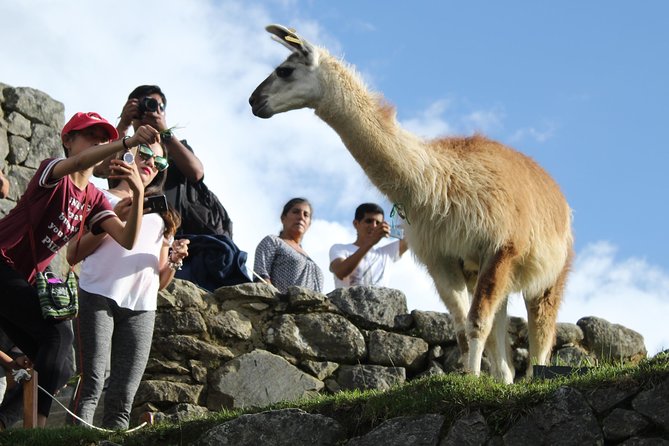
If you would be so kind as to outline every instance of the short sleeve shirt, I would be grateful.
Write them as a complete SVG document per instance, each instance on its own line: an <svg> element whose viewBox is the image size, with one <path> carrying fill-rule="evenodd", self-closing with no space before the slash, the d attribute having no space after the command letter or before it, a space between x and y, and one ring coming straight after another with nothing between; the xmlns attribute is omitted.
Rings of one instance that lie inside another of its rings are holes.
<svg viewBox="0 0 669 446"><path fill-rule="evenodd" d="M51 178L54 166L63 159L44 159L29 183L25 192L16 205L0 222L0 254L6 262L23 275L30 282L35 274L36 262L38 270L43 271L58 251L77 235L84 213L84 205L86 202L86 214L85 225L95 233L103 232L99 224L106 219L115 216L110 204L101 192L91 183L83 190L78 188L68 176L55 180ZM33 255L29 234L32 230L36 250Z"/></svg>
<svg viewBox="0 0 669 446"><path fill-rule="evenodd" d="M400 259L399 249L400 241L396 240L384 246L377 248L373 248L366 254L358 265L350 275L341 280L335 275L334 279L336 288L347 287L359 285L372 286L388 286L389 273L388 272L389 264ZM329 254L330 262L338 258L345 259L355 253L360 248L354 244L336 244L331 247Z"/></svg>
<svg viewBox="0 0 669 446"><path fill-rule="evenodd" d="M262 278L268 278L279 291L285 292L289 286L301 286L321 292L323 288L324 279L322 271L311 258L295 250L278 236L268 235L258 245L255 252L254 271Z"/></svg>

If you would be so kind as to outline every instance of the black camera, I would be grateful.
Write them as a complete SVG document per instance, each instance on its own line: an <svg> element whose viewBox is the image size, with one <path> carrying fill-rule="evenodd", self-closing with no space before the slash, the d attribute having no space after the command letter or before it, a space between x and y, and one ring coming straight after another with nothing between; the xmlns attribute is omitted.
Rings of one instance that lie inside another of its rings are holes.
<svg viewBox="0 0 669 446"><path fill-rule="evenodd" d="M147 112L154 112L158 111L159 107L159 103L157 99L148 96L143 98L139 102L139 110L140 116Z"/></svg>

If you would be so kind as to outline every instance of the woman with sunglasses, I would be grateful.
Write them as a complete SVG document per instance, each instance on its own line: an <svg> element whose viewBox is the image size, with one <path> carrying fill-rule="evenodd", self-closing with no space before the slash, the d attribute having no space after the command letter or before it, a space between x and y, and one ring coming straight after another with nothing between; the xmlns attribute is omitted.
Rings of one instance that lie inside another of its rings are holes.
<svg viewBox="0 0 669 446"><path fill-rule="evenodd" d="M82 236L78 250L74 242L68 246L68 260L72 265L83 259L80 275L80 309L78 325L79 360L82 376L74 404L75 413L87 423L92 423L95 410L103 389L107 359L111 353L110 377L104 403L103 427L113 429L126 429L129 424L130 410L148 359L152 339L158 291L168 285L188 251L188 239L171 242L181 221L178 214L171 209L158 213L149 208L145 208L138 239L132 250L126 250L108 237L89 234ZM162 194L168 165L164 150L160 143L138 146L134 159L145 189L145 197ZM124 180L104 193L122 219L134 194Z"/></svg>

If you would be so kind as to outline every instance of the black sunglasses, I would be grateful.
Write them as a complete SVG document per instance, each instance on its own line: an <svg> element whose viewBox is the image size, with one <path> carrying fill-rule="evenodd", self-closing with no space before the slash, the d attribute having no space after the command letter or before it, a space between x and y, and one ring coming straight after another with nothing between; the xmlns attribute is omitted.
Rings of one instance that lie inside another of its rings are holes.
<svg viewBox="0 0 669 446"><path fill-rule="evenodd" d="M140 144L137 153L144 161L149 161L152 157L154 160L154 164L158 171L162 171L168 168L169 164L165 157L155 155L151 148L143 144Z"/></svg>

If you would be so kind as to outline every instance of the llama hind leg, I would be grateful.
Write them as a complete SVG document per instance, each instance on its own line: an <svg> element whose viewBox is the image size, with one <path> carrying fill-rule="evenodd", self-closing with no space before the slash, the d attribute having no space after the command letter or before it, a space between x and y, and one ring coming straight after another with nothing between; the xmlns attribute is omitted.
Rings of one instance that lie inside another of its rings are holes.
<svg viewBox="0 0 669 446"><path fill-rule="evenodd" d="M508 332L507 303L502 301L495 315L492 328L486 342L485 351L491 365L491 373L493 377L505 383L512 383L515 375L515 368L513 362L511 347Z"/></svg>
<svg viewBox="0 0 669 446"><path fill-rule="evenodd" d="M525 298L525 303L528 316L529 360L526 376L531 378L533 374L533 365L546 365L550 358L551 352L555 342L557 316L569 268L568 263L563 269L555 284L543 293L537 296L529 296Z"/></svg>
<svg viewBox="0 0 669 446"><path fill-rule="evenodd" d="M485 261L480 271L471 307L468 316L467 333L469 341L469 354L467 366L469 372L480 376L481 361L485 345L492 329L495 316L501 304L505 301L508 291L513 262L517 251L511 246L502 248ZM503 368L499 362L492 367L500 370ZM502 355L498 355L497 361L501 360ZM504 380L508 382L508 376ZM504 323L497 326L507 325Z"/></svg>

